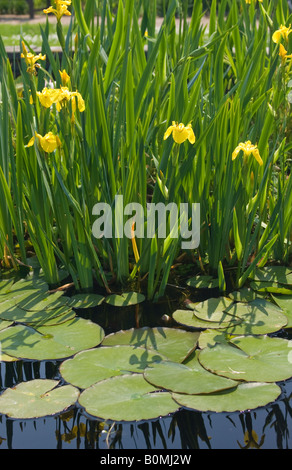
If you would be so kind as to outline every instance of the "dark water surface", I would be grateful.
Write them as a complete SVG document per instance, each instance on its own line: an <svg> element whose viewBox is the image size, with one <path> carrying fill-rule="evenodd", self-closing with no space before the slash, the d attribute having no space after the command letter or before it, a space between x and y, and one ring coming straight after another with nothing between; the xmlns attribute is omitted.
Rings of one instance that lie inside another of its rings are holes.
<svg viewBox="0 0 292 470"><path fill-rule="evenodd" d="M273 404L250 411L229 413L201 412L183 409L169 416L150 421L127 423L102 422L89 416L78 404L60 415L36 419L24 420L11 419L0 414L0 449L141 449L155 450L166 449L236 449L247 448L276 449L292 449L292 379L281 383L282 394ZM81 315L99 323L105 330L106 334L121 329L148 326L173 326L171 319L165 317L174 306L162 304L157 305L154 312L147 311L147 305L142 309L133 307L122 314L121 310L113 308L96 312L82 311ZM20 361L13 363L0 363L0 392L20 382L38 378L60 379L59 366L63 361ZM285 331L276 333L281 337L292 339L292 332Z"/></svg>

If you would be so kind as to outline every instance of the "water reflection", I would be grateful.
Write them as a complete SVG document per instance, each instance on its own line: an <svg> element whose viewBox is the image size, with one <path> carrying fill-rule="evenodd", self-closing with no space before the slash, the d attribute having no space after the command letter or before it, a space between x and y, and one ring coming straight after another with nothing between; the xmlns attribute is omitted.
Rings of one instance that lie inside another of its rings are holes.
<svg viewBox="0 0 292 470"><path fill-rule="evenodd" d="M120 423L102 422L87 415L82 408L78 405L57 416L28 420L16 420L0 415L0 449L42 449L46 448L55 449L191 449L255 449L288 449L292 447L290 432L292 428L292 379L281 384L282 393L279 399L271 405L254 410L241 413L204 413L192 410L182 409L170 416L151 421L132 423ZM14 363L1 364L0 383L1 389L12 386L23 380L31 380L35 378L49 378L60 379L59 372L59 362L18 361Z"/></svg>

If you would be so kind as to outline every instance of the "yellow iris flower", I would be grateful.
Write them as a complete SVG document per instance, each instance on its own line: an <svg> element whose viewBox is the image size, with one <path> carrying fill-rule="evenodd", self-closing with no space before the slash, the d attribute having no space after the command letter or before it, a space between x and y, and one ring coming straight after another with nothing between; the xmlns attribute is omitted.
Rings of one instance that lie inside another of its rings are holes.
<svg viewBox="0 0 292 470"><path fill-rule="evenodd" d="M37 138L41 147L45 152L50 153L51 153L61 146L61 142L58 136L54 135L51 131L49 132L43 136L42 136L36 132L35 131L35 136L32 137L26 146L26 147L30 147L34 145L35 139L36 138Z"/></svg>
<svg viewBox="0 0 292 470"><path fill-rule="evenodd" d="M247 4L251 4L251 1L253 0L245 0ZM263 0L258 0L258 1L262 3ZM256 0L255 0L255 1L256 1Z"/></svg>
<svg viewBox="0 0 292 470"><path fill-rule="evenodd" d="M56 0L54 1L56 8L54 8L51 6L48 8L42 11L46 14L53 13L56 17L59 22L63 15L70 16L71 14L67 7L71 5L71 0Z"/></svg>
<svg viewBox="0 0 292 470"><path fill-rule="evenodd" d="M85 110L85 104L83 99L80 93L76 91L72 92L66 87L61 87L60 89L56 89L44 88L41 92L37 92L37 94L41 103L44 107L48 108L52 106L52 104L56 104L57 110L58 111L70 101L72 101L72 108L73 114L76 110L76 98L79 111L82 112Z"/></svg>
<svg viewBox="0 0 292 470"><path fill-rule="evenodd" d="M60 71L59 72L61 77L62 85L65 86L69 83L70 79L70 77L67 73L65 69L63 69L63 71L58 70Z"/></svg>
<svg viewBox="0 0 292 470"><path fill-rule="evenodd" d="M36 62L39 60L46 60L46 55L42 55L42 54L35 55L30 52L28 52L25 45L23 41L22 42L22 47L23 51L21 54L21 58L24 58L27 66L27 72L31 74L36 74L36 68L41 66Z"/></svg>
<svg viewBox="0 0 292 470"><path fill-rule="evenodd" d="M173 138L176 143L180 144L184 142L188 139L191 144L195 144L195 136L192 128L190 124L189 123L186 127L183 123L177 124L177 123L173 121L171 126L167 129L164 135L164 140L165 140L172 134Z"/></svg>
<svg viewBox="0 0 292 470"><path fill-rule="evenodd" d="M261 167L263 165L263 161L261 157L260 156L259 151L256 145L251 144L250 140L245 142L246 143L240 143L235 149L232 154L232 160L235 160L240 151L243 151L245 157L249 157L252 154L255 158Z"/></svg>
<svg viewBox="0 0 292 470"><path fill-rule="evenodd" d="M281 25L280 29L279 29L273 33L272 38L272 39L274 43L278 43L280 42L282 38L287 42L288 42L288 37L292 30L291 31L291 26L288 27Z"/></svg>
<svg viewBox="0 0 292 470"><path fill-rule="evenodd" d="M290 58L292 58L292 54L288 55L287 56L287 51L284 46L280 43L279 52L279 56L281 57L282 63L283 64L285 64L286 60Z"/></svg>

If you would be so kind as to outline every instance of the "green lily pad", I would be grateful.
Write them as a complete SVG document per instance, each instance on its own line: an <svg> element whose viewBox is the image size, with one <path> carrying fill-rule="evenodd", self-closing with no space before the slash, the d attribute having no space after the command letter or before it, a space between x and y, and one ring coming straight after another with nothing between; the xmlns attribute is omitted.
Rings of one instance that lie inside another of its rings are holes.
<svg viewBox="0 0 292 470"><path fill-rule="evenodd" d="M118 307L124 307L132 305L135 305L144 301L145 300L145 296L143 294L135 292L126 292L128 293L118 294L112 294L105 298L105 302L111 305Z"/></svg>
<svg viewBox="0 0 292 470"><path fill-rule="evenodd" d="M6 293L10 291L12 284L13 286L14 281L10 279L0 280L0 295L6 294Z"/></svg>
<svg viewBox="0 0 292 470"><path fill-rule="evenodd" d="M144 378L150 383L159 388L178 393L191 394L205 394L234 387L239 384L235 380L231 380L212 373L203 368L197 360L193 360L187 365L169 361L163 361L157 364L153 364L144 371Z"/></svg>
<svg viewBox="0 0 292 470"><path fill-rule="evenodd" d="M229 344L217 344L213 347L207 347L201 350L199 356L199 360L203 367L212 372L222 376L237 380L256 382L275 382L285 380L292 377L292 361L290 353L292 345L292 341L279 338L273 338L266 336L241 336L229 340Z"/></svg>
<svg viewBox="0 0 292 470"><path fill-rule="evenodd" d="M272 295L272 297L276 304L282 309L283 313L287 318L287 323L284 328L292 328L292 295L288 296L287 295L283 296L283 295L280 296Z"/></svg>
<svg viewBox="0 0 292 470"><path fill-rule="evenodd" d="M73 296L68 300L67 304L73 308L90 308L95 307L99 305L104 301L104 297L100 295L94 294L77 294Z"/></svg>
<svg viewBox="0 0 292 470"><path fill-rule="evenodd" d="M64 291L57 291L51 294L48 292L44 292L32 289L31 289L24 291L19 295L13 299L15 304L19 307L25 310L39 311L47 309L54 309L63 306L67 301L67 297L62 298Z"/></svg>
<svg viewBox="0 0 292 470"><path fill-rule="evenodd" d="M255 281L250 283L251 288L255 291L260 292L273 293L287 295L291 295L292 293L292 284L291 286L287 286L279 284L275 282L259 282Z"/></svg>
<svg viewBox="0 0 292 470"><path fill-rule="evenodd" d="M186 283L189 287L192 287L197 289L206 288L217 288L219 285L219 280L217 279L213 279L212 276L204 275L200 275L202 276L195 276L187 280Z"/></svg>
<svg viewBox="0 0 292 470"><path fill-rule="evenodd" d="M230 323L224 322L218 322L214 321L202 320L195 316L192 311L188 310L181 310L179 309L174 312L172 316L175 321L181 325L193 328L200 329L206 329L213 328L217 329L226 328L234 325L241 322L242 320L235 317L231 317Z"/></svg>
<svg viewBox="0 0 292 470"><path fill-rule="evenodd" d="M236 325L230 326L226 331L227 333L237 335L253 335L266 334L278 331L287 325L287 318L282 310L267 300L258 298L248 304L240 303L235 303L227 309L228 313L235 315L241 318L242 322Z"/></svg>
<svg viewBox="0 0 292 470"><path fill-rule="evenodd" d="M198 343L198 348L202 349L206 347L211 347L215 345L216 343L220 343L229 344L229 340L235 336L227 334L225 330L208 329L201 332Z"/></svg>
<svg viewBox="0 0 292 470"><path fill-rule="evenodd" d="M12 292L16 294L20 293L25 290L31 289L45 292L49 290L49 286L44 280L37 277L26 277L28 278L21 279L18 281L12 284L10 288L10 292Z"/></svg>
<svg viewBox="0 0 292 470"><path fill-rule="evenodd" d="M80 388L86 388L95 383L110 377L130 372L143 372L145 368L154 362L165 360L165 357L153 351L148 351L144 348L137 347L126 345L118 346L103 346L91 350L79 352L74 357L63 362L60 367L60 371L62 376L67 382Z"/></svg>
<svg viewBox="0 0 292 470"><path fill-rule="evenodd" d="M0 362L13 362L18 361L18 358L13 357L8 355L4 353L3 352L2 354L0 350Z"/></svg>
<svg viewBox="0 0 292 470"><path fill-rule="evenodd" d="M10 326L14 323L13 321L9 321L0 319L0 331Z"/></svg>
<svg viewBox="0 0 292 470"><path fill-rule="evenodd" d="M277 384L255 383L243 383L234 388L210 394L202 395L172 394L173 399L180 405L190 409L194 409L203 412L207 411L214 412L228 412L243 411L257 408L273 402L278 398L281 393L281 389Z"/></svg>
<svg viewBox="0 0 292 470"><path fill-rule="evenodd" d="M274 282L282 284L292 284L292 269L284 266L268 266L270 267L259 268L255 269L254 273L249 277L255 281L259 281Z"/></svg>
<svg viewBox="0 0 292 470"><path fill-rule="evenodd" d="M45 311L46 314L38 320L31 321L27 319L26 320L25 324L34 328L37 329L44 326L54 326L72 320L76 317L76 312L72 309L64 307L57 309ZM59 311L58 315L55 314Z"/></svg>
<svg viewBox="0 0 292 470"><path fill-rule="evenodd" d="M177 362L182 362L196 347L199 336L199 332L188 332L183 330L163 327L153 328L145 327L136 329L122 330L109 335L104 338L102 345L107 346L126 344L138 347L144 347L150 350L156 351L171 360Z"/></svg>
<svg viewBox="0 0 292 470"><path fill-rule="evenodd" d="M163 392L159 391L145 380L142 374L133 374L131 375L123 375L104 380L93 385L82 392L79 398L79 402L90 415L106 420L119 421L136 421L153 419L173 413L179 408L176 402L172 398L170 392Z"/></svg>
<svg viewBox="0 0 292 470"><path fill-rule="evenodd" d="M0 413L4 414L15 419L26 419L42 417L49 415L54 415L63 411L75 404L79 396L79 390L71 385L58 386L59 382L55 380L43 379L35 379L27 382L23 382L12 388L6 389L0 396Z"/></svg>
<svg viewBox="0 0 292 470"><path fill-rule="evenodd" d="M234 318L234 314L230 315L226 309L233 303L230 299L222 297L217 298L211 298L197 304L194 309L193 313L198 319L206 321L210 321L222 323L230 323Z"/></svg>
<svg viewBox="0 0 292 470"><path fill-rule="evenodd" d="M249 288L243 288L237 291L233 291L233 292L229 294L229 296L232 300L240 302L249 302L257 298L257 294L253 289Z"/></svg>
<svg viewBox="0 0 292 470"><path fill-rule="evenodd" d="M56 319L58 316L66 314L73 311L69 307L65 305L55 309L50 309L38 311L39 310L25 310L13 304L14 303L9 301L3 303L1 307L5 310L0 313L0 319L11 321L28 324L42 324L46 323L51 320ZM4 309L5 305L7 307ZM71 312L70 314L72 318Z"/></svg>
<svg viewBox="0 0 292 470"><path fill-rule="evenodd" d="M104 336L104 330L98 325L88 320L76 318L58 325L41 327L37 330L31 327L19 324L0 331L0 341L3 352L14 357L25 359L40 360L49 360L60 359L72 356L82 350L92 348L100 344Z"/></svg>

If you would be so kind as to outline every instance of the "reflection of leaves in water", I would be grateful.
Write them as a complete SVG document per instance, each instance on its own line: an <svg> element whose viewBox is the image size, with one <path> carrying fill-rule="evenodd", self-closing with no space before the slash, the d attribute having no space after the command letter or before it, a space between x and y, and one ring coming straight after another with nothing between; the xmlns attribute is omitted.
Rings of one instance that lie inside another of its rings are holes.
<svg viewBox="0 0 292 470"><path fill-rule="evenodd" d="M208 448L211 450L210 439L206 431L203 415L201 412L195 411L181 410L174 414L168 433L169 437L172 437L172 441L174 441L176 430L177 427L180 435L182 449L199 449L200 445L198 439L199 438L204 442L205 442Z"/></svg>
<svg viewBox="0 0 292 470"><path fill-rule="evenodd" d="M265 434L263 434L259 440L258 436L254 430L253 427L252 416L250 412L247 413L239 416L241 422L242 428L244 434L243 439L243 443L241 443L237 440L238 445L242 449L254 448L258 449L261 448L264 443L265 438ZM256 413L255 411L254 415L256 418Z"/></svg>

